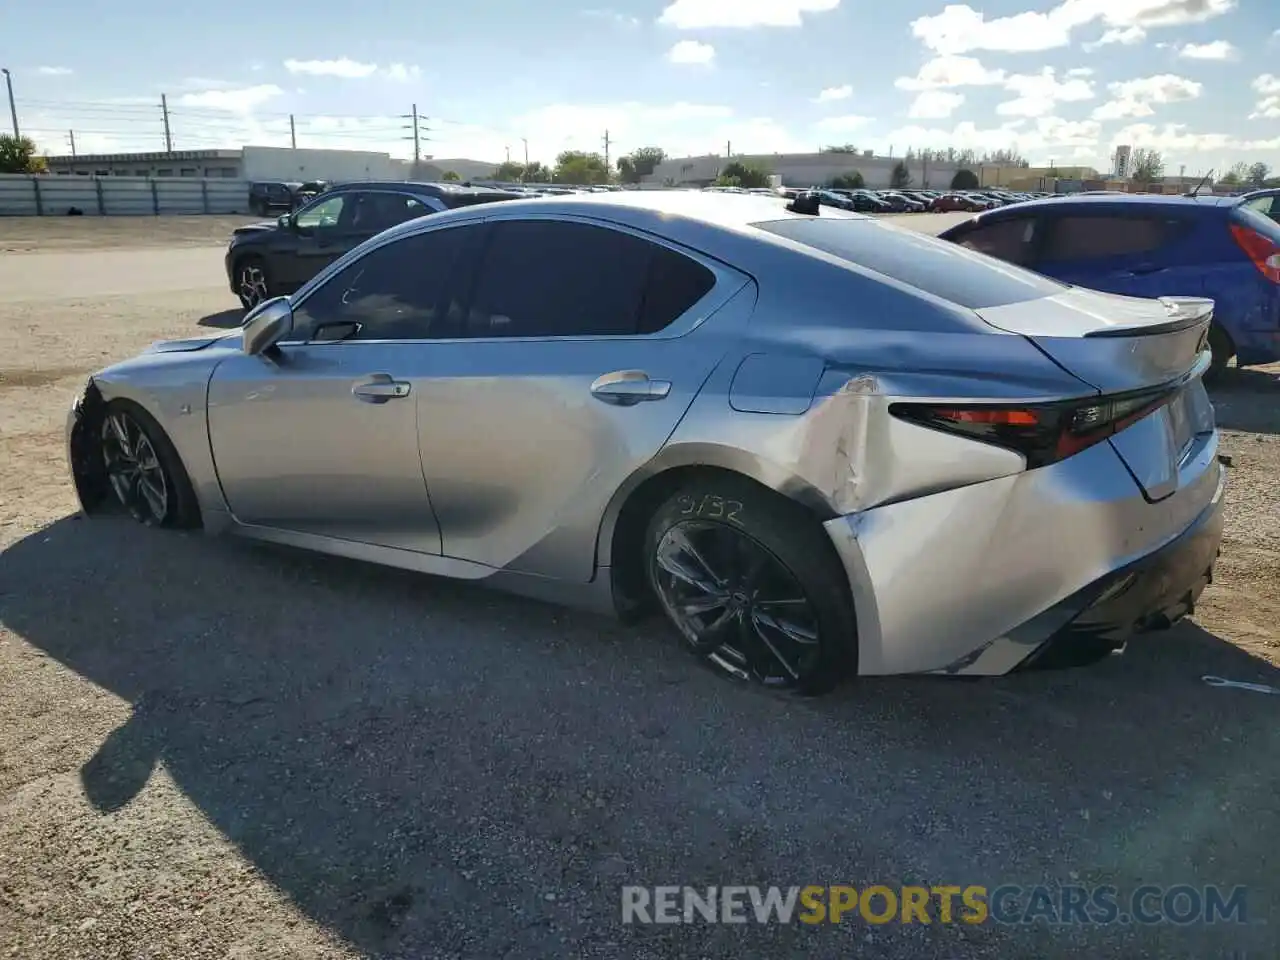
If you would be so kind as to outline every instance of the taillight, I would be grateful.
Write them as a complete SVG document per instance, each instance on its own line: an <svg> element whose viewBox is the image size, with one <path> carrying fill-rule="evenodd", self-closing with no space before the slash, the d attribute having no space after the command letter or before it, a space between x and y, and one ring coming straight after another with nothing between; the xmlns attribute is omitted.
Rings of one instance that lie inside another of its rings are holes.
<svg viewBox="0 0 1280 960"><path fill-rule="evenodd" d="M1156 390L1082 400L1018 406L897 403L891 405L890 412L898 418L936 429L1005 447L1024 455L1028 468L1040 467L1062 460L1109 438L1168 403L1176 394L1176 389L1161 388Z"/></svg>
<svg viewBox="0 0 1280 960"><path fill-rule="evenodd" d="M1236 242L1263 275L1273 283L1280 284L1280 246L1268 237L1248 227L1237 224L1231 224L1230 229Z"/></svg>

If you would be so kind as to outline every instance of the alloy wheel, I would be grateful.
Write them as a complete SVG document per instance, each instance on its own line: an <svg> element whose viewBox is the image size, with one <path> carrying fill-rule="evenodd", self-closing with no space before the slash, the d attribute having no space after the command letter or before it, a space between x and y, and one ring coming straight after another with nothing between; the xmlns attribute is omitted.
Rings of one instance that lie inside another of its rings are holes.
<svg viewBox="0 0 1280 960"><path fill-rule="evenodd" d="M749 535L725 524L683 520L669 528L658 542L653 557L653 578L661 603L695 653L732 676L779 689L801 685L820 658L817 613L797 579L777 557Z"/></svg>
<svg viewBox="0 0 1280 960"><path fill-rule="evenodd" d="M262 267L255 263L250 263L242 266L239 271L238 280L238 287L240 299L246 308L252 308L267 299L268 293L265 273Z"/></svg>
<svg viewBox="0 0 1280 960"><path fill-rule="evenodd" d="M119 502L139 521L149 525L161 525L169 515L170 489L164 468L150 439L137 421L126 412L115 410L105 417L102 430L102 449L107 476Z"/></svg>

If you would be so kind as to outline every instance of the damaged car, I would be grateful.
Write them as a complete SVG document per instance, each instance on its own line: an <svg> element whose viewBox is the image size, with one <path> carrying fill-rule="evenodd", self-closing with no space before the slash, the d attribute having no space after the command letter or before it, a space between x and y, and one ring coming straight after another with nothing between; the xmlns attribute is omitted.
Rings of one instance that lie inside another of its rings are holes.
<svg viewBox="0 0 1280 960"><path fill-rule="evenodd" d="M631 191L467 206L401 224L346 253L291 295L258 304L238 331L162 344L93 375L68 416L68 454L85 513L122 508L149 527L204 528L490 585L631 619L655 613L697 660L738 681L805 693L823 692L844 676L923 673L977 676L1091 661L1120 649L1134 633L1168 626L1191 611L1218 557L1225 481L1212 409L1202 383L1214 303L1200 298L1135 299L1078 289L953 244L816 202L683 191Z"/></svg>

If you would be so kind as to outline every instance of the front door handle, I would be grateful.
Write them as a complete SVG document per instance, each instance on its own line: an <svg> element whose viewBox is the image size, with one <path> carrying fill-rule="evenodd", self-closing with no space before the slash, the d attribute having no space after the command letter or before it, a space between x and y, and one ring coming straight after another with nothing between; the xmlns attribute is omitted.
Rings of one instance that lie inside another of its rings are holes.
<svg viewBox="0 0 1280 960"><path fill-rule="evenodd" d="M668 396L672 386L669 381L651 380L644 371L632 370L628 371L617 371L603 375L593 382L590 388L592 395L597 399L608 404L628 406L647 401L661 400Z"/></svg>
<svg viewBox="0 0 1280 960"><path fill-rule="evenodd" d="M393 399L403 398L409 396L411 391L410 383L402 381L397 381L387 374L374 374L365 382L358 383L352 387L352 394L358 399L364 402L381 404Z"/></svg>

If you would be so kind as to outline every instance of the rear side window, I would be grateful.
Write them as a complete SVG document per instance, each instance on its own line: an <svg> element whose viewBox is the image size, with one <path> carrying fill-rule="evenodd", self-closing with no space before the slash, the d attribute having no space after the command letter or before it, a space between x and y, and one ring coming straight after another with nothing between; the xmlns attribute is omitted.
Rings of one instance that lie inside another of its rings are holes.
<svg viewBox="0 0 1280 960"><path fill-rule="evenodd" d="M703 266L678 253L624 232L587 224L548 220L510 221L492 223L492 236L479 272L469 314L467 336L482 337L623 336L656 332L677 319L714 286L714 275Z"/></svg>
<svg viewBox="0 0 1280 960"><path fill-rule="evenodd" d="M798 218L756 223L756 228L810 247L875 272L965 308L977 310L1054 295L1066 288L1058 281L931 236L892 228L872 220Z"/></svg>
<svg viewBox="0 0 1280 960"><path fill-rule="evenodd" d="M1041 257L1045 262L1058 262L1142 254L1159 249L1183 233L1187 225L1184 219L1152 216L1094 216L1065 216L1051 220Z"/></svg>
<svg viewBox="0 0 1280 960"><path fill-rule="evenodd" d="M978 225L956 236L955 241L966 247L999 259L1018 264L1026 264L1031 260L1032 244L1035 239L1037 220L1029 217L1003 219L986 223L979 221Z"/></svg>

